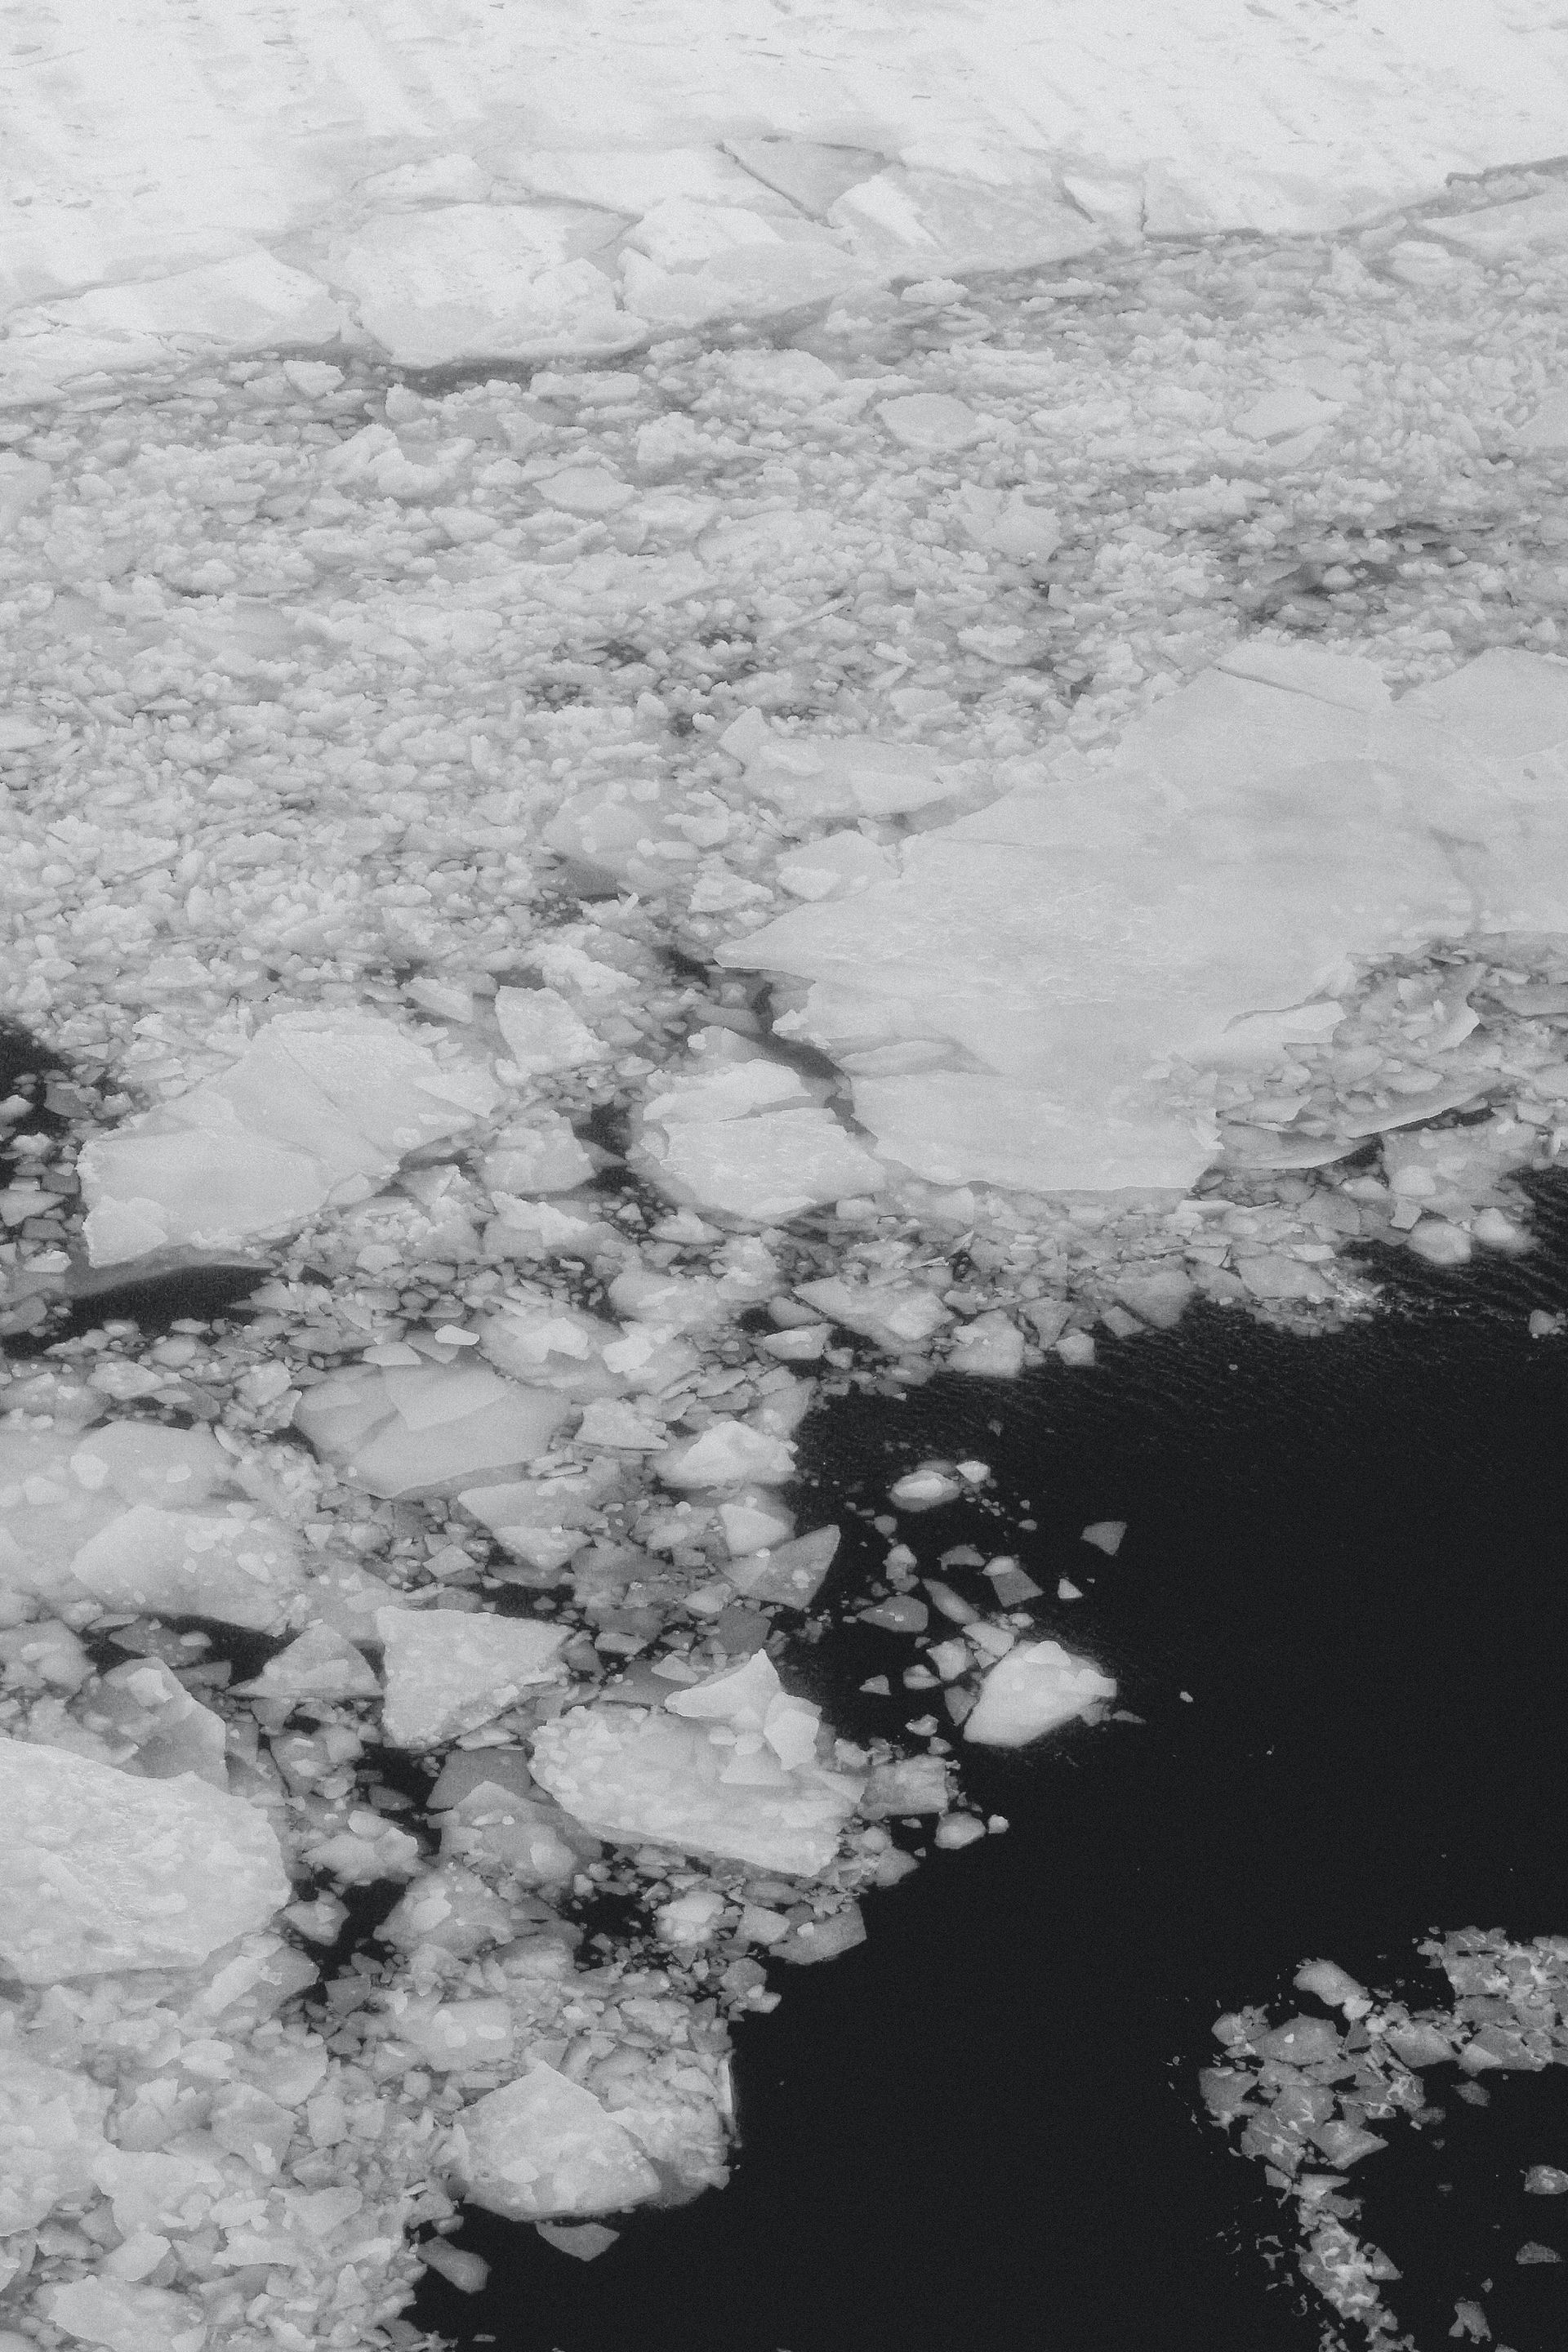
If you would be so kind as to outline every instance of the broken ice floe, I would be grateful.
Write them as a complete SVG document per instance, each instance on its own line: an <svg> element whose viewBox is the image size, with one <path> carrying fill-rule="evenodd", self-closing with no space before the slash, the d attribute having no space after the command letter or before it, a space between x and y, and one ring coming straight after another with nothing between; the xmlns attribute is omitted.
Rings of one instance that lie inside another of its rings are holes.
<svg viewBox="0 0 1568 2352"><path fill-rule="evenodd" d="M790 1065L766 1058L725 1030L718 1030L700 1068L653 1089L644 1106L640 1157L660 1187L678 1201L759 1223L782 1222L816 1204L874 1192L885 1183L888 1171L823 1107L820 1094Z"/></svg>
<svg viewBox="0 0 1568 2352"><path fill-rule="evenodd" d="M81 1756L7 1738L0 1742L0 1843L8 1903L0 1929L0 1954L24 1983L197 1962L238 1935L264 1927L289 1894L277 1840L263 1812L189 1774L174 1779L140 1779Z"/></svg>
<svg viewBox="0 0 1568 2352"><path fill-rule="evenodd" d="M1020 1746L1116 1698L1117 1684L1086 1659L1073 1656L1053 1640L1017 1643L994 1664L984 1676L978 1701L963 1724L963 1738L979 1745Z"/></svg>
<svg viewBox="0 0 1568 2352"><path fill-rule="evenodd" d="M94 1264L119 1263L176 1244L211 1248L245 1244L300 1223L327 1202L361 1200L384 1181L406 1153L464 1129L493 1108L497 1090L487 1075L470 1066L442 1067L432 1054L386 1021L360 1016L285 1013L268 1024L233 1068L89 1143L80 1159L89 1250Z"/></svg>

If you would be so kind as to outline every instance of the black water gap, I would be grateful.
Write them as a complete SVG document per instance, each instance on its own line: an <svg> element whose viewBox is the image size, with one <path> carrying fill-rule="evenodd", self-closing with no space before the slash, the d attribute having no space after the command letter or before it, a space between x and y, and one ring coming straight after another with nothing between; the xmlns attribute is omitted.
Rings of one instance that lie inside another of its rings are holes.
<svg viewBox="0 0 1568 2352"><path fill-rule="evenodd" d="M1563 1190L1536 1187L1541 1246L1519 1266L1406 1276L1391 1313L1315 1340L1201 1309L1174 1333L1103 1344L1092 1369L1048 1368L1014 1386L942 1378L908 1398L846 1397L807 1423L808 1512L881 1507L889 1481L926 1454L974 1454L993 1465L991 1496L904 1523L925 1564L954 1543L1016 1551L1047 1591L1040 1624L1109 1664L1142 1723L1077 1727L1024 1753L964 1750L969 1794L1012 1826L870 1902L868 1944L831 1965L785 1973L781 2008L737 2033L742 2145L731 2185L679 2212L634 2214L608 2254L580 2266L522 2231L474 2213L460 2238L495 2265L480 2298L428 2281L417 2314L466 2344L487 2335L505 2352L1026 2352L1201 2346L1208 2352L1306 2352L1330 2315L1301 2293L1289 2223L1258 2172L1193 2113L1220 2010L1284 1997L1302 1958L1329 1956L1373 1984L1447 2001L1413 1946L1432 1927L1505 1925L1517 1937L1568 1929L1563 1823L1568 1603L1562 1472L1568 1340L1528 1338L1528 1308L1565 1303ZM1442 2148L1408 2136L1360 2168L1365 2221L1406 2274L1388 2297L1441 2345L1458 2298L1495 2278L1516 2352L1563 2342L1566 2266L1518 2272L1517 2244L1563 2238L1555 2205L1518 2193L1524 2165L1568 2161L1568 2103L1558 2074L1495 2077L1485 2111L1446 2098ZM879 1706L856 1687L871 1665L847 1633L802 1654L801 1674L846 1732L901 1721L921 1700ZM1115 1517L1130 1530L1114 1561L1081 1543L1084 1525ZM1056 1601L1065 1573L1085 1597Z"/></svg>

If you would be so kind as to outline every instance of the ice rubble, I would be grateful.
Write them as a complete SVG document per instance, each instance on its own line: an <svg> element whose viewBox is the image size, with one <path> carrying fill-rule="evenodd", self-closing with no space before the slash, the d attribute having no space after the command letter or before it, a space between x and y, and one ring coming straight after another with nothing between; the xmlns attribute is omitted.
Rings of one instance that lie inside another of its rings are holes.
<svg viewBox="0 0 1568 2352"><path fill-rule="evenodd" d="M470 1067L443 1069L431 1053L389 1023L368 1016L280 1013L263 1029L232 1068L92 1142L80 1157L89 1250L93 1264L119 1263L177 1243L215 1250L288 1231L331 1200L346 1203L365 1197L391 1174L406 1153L458 1131L492 1108L498 1093L486 1075Z"/></svg>
<svg viewBox="0 0 1568 2352"><path fill-rule="evenodd" d="M238 1936L265 1927L289 1894L277 1838L262 1811L189 1774L174 1779L136 1779L88 1757L0 1739L0 1840L7 1896L0 1949L12 1972L28 1985L136 1969L193 1965Z"/></svg>
<svg viewBox="0 0 1568 2352"><path fill-rule="evenodd" d="M999 801L905 844L899 879L795 910L718 950L729 967L785 973L813 983L803 1008L778 1025L832 1053L852 1076L856 1114L888 1159L940 1185L980 1181L1036 1192L1190 1187L1219 1151L1211 1070L1237 1026L1265 1008L1302 1006L1347 984L1351 960L1415 949L1434 938L1568 928L1568 817L1562 788L1568 749L1568 668L1542 656L1497 648L1445 679L1392 700L1371 663L1282 646L1208 672L1135 719L1098 773L1071 751L1029 765ZM1437 1075L1383 1125L1473 1098L1474 1082L1444 1097ZM875 1076L898 1048L918 1048L938 1066ZM1330 1135L1310 1145L1322 1160L1354 1147Z"/></svg>

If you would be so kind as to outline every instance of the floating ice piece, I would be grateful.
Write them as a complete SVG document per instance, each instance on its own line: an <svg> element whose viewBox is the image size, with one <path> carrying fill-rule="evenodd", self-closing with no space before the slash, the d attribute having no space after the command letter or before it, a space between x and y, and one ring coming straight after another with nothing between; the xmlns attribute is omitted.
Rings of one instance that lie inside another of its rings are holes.
<svg viewBox="0 0 1568 2352"><path fill-rule="evenodd" d="M1145 1273L1130 1272L1118 1277L1115 1287L1116 1299L1145 1323L1158 1329L1175 1328L1195 1293L1193 1279L1178 1268Z"/></svg>
<svg viewBox="0 0 1568 2352"><path fill-rule="evenodd" d="M579 1444L651 1454L663 1451L668 1443L667 1428L623 1400L602 1399L588 1404L575 1436Z"/></svg>
<svg viewBox="0 0 1568 2352"><path fill-rule="evenodd" d="M581 2261L593 2261L617 2242L621 2232L595 2222L574 2224L540 2222L535 2225L537 2234L555 2250Z"/></svg>
<svg viewBox="0 0 1568 2352"><path fill-rule="evenodd" d="M208 2336L203 2305L192 2298L171 2290L142 2285L110 2275L87 2275L43 2290L38 2308L53 2327L79 2341L107 2347L107 2352L200 2352Z"/></svg>
<svg viewBox="0 0 1568 2352"><path fill-rule="evenodd" d="M569 1400L552 1391L507 1381L487 1365L458 1363L411 1368L354 1367L340 1371L304 1393L294 1411L293 1424L316 1447L367 1491L387 1498L456 1492L484 1476L519 1470L540 1453L571 1412Z"/></svg>
<svg viewBox="0 0 1568 2352"><path fill-rule="evenodd" d="M387 213L335 247L328 258L331 282L355 296L358 320L400 366L434 367L470 359L500 358L526 361L616 354L634 347L647 330L644 321L618 305L611 281L585 257L613 239L622 225L616 215L583 205L458 204L426 211Z"/></svg>
<svg viewBox="0 0 1568 2352"><path fill-rule="evenodd" d="M395 1746L417 1748L438 1745L492 1719L530 1689L563 1679L557 1657L569 1629L523 1618L428 1608L416 1611L388 1610L378 1612L375 1625L385 1645L385 1738Z"/></svg>
<svg viewBox="0 0 1568 2352"><path fill-rule="evenodd" d="M950 1370L976 1377L1016 1379L1024 1368L1025 1339L1006 1315L998 1310L974 1317L953 1334Z"/></svg>
<svg viewBox="0 0 1568 2352"><path fill-rule="evenodd" d="M113 1519L80 1547L71 1561L71 1573L79 1584L106 1605L167 1616L196 1615L267 1633L282 1630L303 1584L302 1570L292 1533L284 1524L242 1507L250 1516L212 1516L138 1504Z"/></svg>
<svg viewBox="0 0 1568 2352"><path fill-rule="evenodd" d="M871 736L784 735L773 728L754 707L742 713L719 738L721 748L744 763L747 783L803 824L827 818L883 817L912 811L951 795L961 782L956 767L931 749L915 743L885 741Z"/></svg>
<svg viewBox="0 0 1568 2352"><path fill-rule="evenodd" d="M479 1164L482 1181L491 1192L516 1194L548 1194L573 1191L594 1175L594 1161L564 1118L542 1108L502 1131Z"/></svg>
<svg viewBox="0 0 1568 2352"><path fill-rule="evenodd" d="M840 1529L833 1525L812 1530L799 1538L733 1560L729 1570L730 1580L746 1599L781 1603L799 1610L810 1607L840 1546Z"/></svg>
<svg viewBox="0 0 1568 2352"><path fill-rule="evenodd" d="M216 1789L227 1790L226 1727L222 1718L194 1698L163 1659L137 1658L107 1673L94 1696L94 1715L108 1718L116 1738L134 1743L135 1754L119 1767L148 1778L170 1779L190 1772Z"/></svg>
<svg viewBox="0 0 1568 2352"><path fill-rule="evenodd" d="M610 2116L592 2093L538 2061L527 2074L466 2107L453 2134L454 2176L465 2196L484 2209L520 2221L617 2211L658 2195L660 2179L629 2132Z"/></svg>
<svg viewBox="0 0 1568 2352"><path fill-rule="evenodd" d="M376 1675L360 1651L341 1633L324 1623L312 1626L267 1663L254 1680L236 1686L236 1694L272 1699L334 1699L375 1696L381 1689Z"/></svg>
<svg viewBox="0 0 1568 2352"><path fill-rule="evenodd" d="M8 330L24 339L30 358L40 343L55 346L37 351L44 371L59 380L107 369L132 369L170 358L175 350L205 345L233 352L332 342L351 322L345 308L318 278L281 262L259 245L229 258L148 278L99 285L85 293L10 314Z"/></svg>
<svg viewBox="0 0 1568 2352"><path fill-rule="evenodd" d="M101 2127L114 2095L78 2070L58 2068L25 2055L7 2033L0 2063L0 2238L45 2221L60 2199L92 2191L95 2164L110 2150Z"/></svg>
<svg viewBox="0 0 1568 2352"><path fill-rule="evenodd" d="M1127 1522L1114 1520L1091 1523L1082 1530L1080 1540L1100 1549L1109 1557L1114 1558L1118 1553L1127 1530Z"/></svg>
<svg viewBox="0 0 1568 2352"><path fill-rule="evenodd" d="M1373 2004L1363 1985L1335 1964L1326 1961L1312 1961L1303 1965L1292 1980L1296 1988L1311 1993L1329 2005L1340 2008L1344 2015L1352 2021L1369 2013Z"/></svg>
<svg viewBox="0 0 1568 2352"><path fill-rule="evenodd" d="M1237 430L1249 438L1273 444L1334 421L1342 412L1342 404L1326 401L1303 386L1282 385L1259 399L1236 419Z"/></svg>
<svg viewBox="0 0 1568 2352"><path fill-rule="evenodd" d="M888 881L897 874L897 862L891 851L857 831L835 832L781 856L777 869L779 884L793 896L806 901L850 897L879 881Z"/></svg>
<svg viewBox="0 0 1568 2352"><path fill-rule="evenodd" d="M1018 1643L986 1673L977 1704L963 1724L963 1738L976 1744L1019 1746L1116 1696L1117 1685L1087 1660L1071 1654L1054 1640Z"/></svg>
<svg viewBox="0 0 1568 2352"><path fill-rule="evenodd" d="M963 1481L950 1472L933 1465L922 1465L914 1471L900 1477L889 1489L889 1498L899 1509L905 1511L922 1511L942 1506L956 1498L963 1490Z"/></svg>
<svg viewBox="0 0 1568 2352"><path fill-rule="evenodd" d="M644 318L665 326L696 327L721 318L756 318L816 303L867 284L868 271L828 232L797 217L767 218L748 209L689 204L675 196L652 208L629 236L649 249L640 253L629 243L622 257L622 279L626 303Z"/></svg>
<svg viewBox="0 0 1568 2352"><path fill-rule="evenodd" d="M810 1876L827 1867L837 1850L838 1832L861 1793L862 1778L825 1769L805 1749L805 1702L792 1702L773 1718L774 1698L763 1717L778 1744L753 1725L740 1732L727 1717L681 1721L669 1713L614 1705L573 1708L535 1734L531 1759L534 1776L573 1817L596 1836L624 1843L652 1842L691 1853L742 1860L762 1868ZM679 1702L696 1700L711 1684L676 1693ZM763 1652L734 1673L750 1675Z"/></svg>
<svg viewBox="0 0 1568 2352"><path fill-rule="evenodd" d="M535 990L500 988L495 999L496 1017L515 1065L523 1077L533 1077L579 1066L604 1056L608 1048L582 1021L555 989L546 987Z"/></svg>
<svg viewBox="0 0 1568 2352"><path fill-rule="evenodd" d="M795 1473L795 1447L787 1442L737 1420L717 1422L695 1438L672 1448L658 1463L658 1475L665 1484L684 1491L721 1488L748 1483L766 1486L786 1484Z"/></svg>
<svg viewBox="0 0 1568 2352"><path fill-rule="evenodd" d="M796 1296L834 1321L871 1339L893 1353L919 1346L954 1318L933 1291L915 1282L857 1286L834 1276L796 1286Z"/></svg>
<svg viewBox="0 0 1568 2352"><path fill-rule="evenodd" d="M514 2016L507 2001L497 1998L468 1998L443 2002L427 1998L408 2000L405 2007L395 2011L398 2040L409 2042L422 2062L439 2073L510 2061L514 2038Z"/></svg>
<svg viewBox="0 0 1568 2352"><path fill-rule="evenodd" d="M265 1027L231 1069L89 1143L80 1163L89 1255L94 1265L116 1263L178 1244L216 1250L285 1232L312 1213L342 1187L361 1199L383 1183L407 1151L459 1131L493 1108L498 1090L483 1072L444 1068L426 1049L388 1022L370 1016L282 1013Z"/></svg>
<svg viewBox="0 0 1568 2352"><path fill-rule="evenodd" d="M816 1102L797 1072L786 1065L759 1059L716 1067L656 1095L647 1105L640 1149L658 1181L676 1198L757 1222L781 1222L814 1204L877 1190L887 1181L885 1169Z"/></svg>
<svg viewBox="0 0 1568 2352"><path fill-rule="evenodd" d="M146 1968L190 1968L235 1937L263 1927L290 1895L275 1833L262 1811L190 1776L171 1780L137 1778L71 1752L7 1740L0 1742L0 1874L8 1897L0 1922L0 1957L26 1984Z"/></svg>
<svg viewBox="0 0 1568 2352"><path fill-rule="evenodd" d="M902 160L854 184L832 205L827 220L847 235L857 254L887 276L948 274L963 279L971 272L1033 268L1087 254L1109 242L1108 226L1066 201L1049 173L1014 151L973 147L945 126L934 138L905 143Z"/></svg>

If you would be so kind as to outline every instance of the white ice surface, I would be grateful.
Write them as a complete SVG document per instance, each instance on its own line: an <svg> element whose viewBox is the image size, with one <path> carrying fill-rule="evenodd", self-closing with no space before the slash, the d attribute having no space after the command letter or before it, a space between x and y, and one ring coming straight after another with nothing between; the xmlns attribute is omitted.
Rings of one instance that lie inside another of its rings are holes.
<svg viewBox="0 0 1568 2352"><path fill-rule="evenodd" d="M527 2074L466 2107L458 2127L457 2172L467 2196L485 2209L518 2220L602 2213L635 2205L658 2193L659 2178L629 2131L607 2113L592 2093L539 2062Z"/></svg>
<svg viewBox="0 0 1568 2352"><path fill-rule="evenodd" d="M1016 765L1014 788L990 806L908 841L898 879L797 908L721 951L721 961L811 980L806 1010L780 1024L837 1056L853 1075L856 1114L886 1158L938 1184L981 1181L1036 1192L1188 1186L1216 1156L1217 1132L1196 1076L1226 1055L1230 1024L1331 992L1351 960L1478 931L1568 928L1568 663L1497 649L1394 703L1370 663L1285 646L1249 648L1154 704L1128 726L1109 766L1093 770L1075 752ZM884 1076L890 1048L916 1048L931 1066Z"/></svg>
<svg viewBox="0 0 1568 2352"><path fill-rule="evenodd" d="M805 18L781 0L731 9L713 0L605 0L587 10L407 0L353 18L310 1L19 0L11 12L3 379L11 396L176 349L321 345L339 334L415 366L469 357L604 357L658 330L782 310L877 278L938 279L977 268L1050 265L1140 234L1331 229L1440 191L1447 177L1560 153L1568 71L1551 0L1363 0L1329 11L1310 0L1246 10L1226 0L1066 0L1033 16L1007 0L872 0Z"/></svg>
<svg viewBox="0 0 1568 2352"><path fill-rule="evenodd" d="M427 1608L416 1611L391 1609L377 1612L376 1628L385 1645L385 1737L391 1744L404 1748L435 1747L486 1722L515 1702L524 1690L562 1678L556 1658L569 1630L528 1619Z"/></svg>

